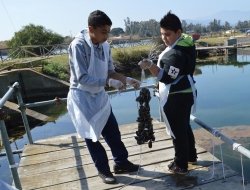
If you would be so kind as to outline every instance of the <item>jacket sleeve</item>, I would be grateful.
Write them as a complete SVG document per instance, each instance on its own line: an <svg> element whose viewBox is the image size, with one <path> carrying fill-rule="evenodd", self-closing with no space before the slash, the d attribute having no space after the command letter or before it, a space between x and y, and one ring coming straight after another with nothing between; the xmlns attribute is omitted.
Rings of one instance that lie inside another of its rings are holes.
<svg viewBox="0 0 250 190"><path fill-rule="evenodd" d="M178 76L182 75L184 71L185 57L180 51L172 50L171 51L166 53L162 58L160 61L160 65L163 70L162 78L159 81L166 84L169 84L175 81L178 77Z"/></svg>
<svg viewBox="0 0 250 190"><path fill-rule="evenodd" d="M83 45L84 44L78 43L74 44L72 44L69 50L69 56L70 66L72 70L72 74L76 75L74 77L77 82L83 85L92 86L105 86L106 84L106 79L102 79L93 77L89 75L88 76L88 71L89 61L88 63L86 52Z"/></svg>

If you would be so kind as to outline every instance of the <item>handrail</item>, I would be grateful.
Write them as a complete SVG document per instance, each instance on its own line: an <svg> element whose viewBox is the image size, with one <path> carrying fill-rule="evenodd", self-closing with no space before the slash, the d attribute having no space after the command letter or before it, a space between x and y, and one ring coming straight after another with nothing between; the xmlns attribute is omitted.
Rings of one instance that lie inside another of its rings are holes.
<svg viewBox="0 0 250 190"><path fill-rule="evenodd" d="M209 132L214 136L219 138L226 143L232 146L233 148L233 150L237 151L244 155L250 159L250 151L244 147L240 144L236 142L232 139L223 134L219 131L215 129L210 127L200 120L193 115L190 115L190 119L200 126L207 130Z"/></svg>
<svg viewBox="0 0 250 190"><path fill-rule="evenodd" d="M56 98L52 100L50 100L37 102L31 103L27 103L26 102L25 107L30 108L41 106L49 105L54 103L61 102L66 102L67 100L67 98ZM106 92L110 95L113 95L114 94L128 92L136 90L133 88L127 88L127 89L119 91L120 90L114 90ZM155 88L155 85L143 85L145 86L141 86L138 90L144 88Z"/></svg>
<svg viewBox="0 0 250 190"><path fill-rule="evenodd" d="M0 100L0 125L1 137L6 153L8 159L9 165L15 186L17 189L21 190L22 188L19 176L17 170L18 164L15 163L15 161L10 144L10 143L4 120L5 120L5 114L2 110L2 108L6 102L12 95L13 93L17 92L17 94L21 92L15 90L19 87L19 83L15 82L9 89L5 94Z"/></svg>
<svg viewBox="0 0 250 190"><path fill-rule="evenodd" d="M10 87L9 88L9 89L5 94L0 100L0 109L3 107L6 102L12 95L14 93L15 89L19 84L20 83L16 82Z"/></svg>

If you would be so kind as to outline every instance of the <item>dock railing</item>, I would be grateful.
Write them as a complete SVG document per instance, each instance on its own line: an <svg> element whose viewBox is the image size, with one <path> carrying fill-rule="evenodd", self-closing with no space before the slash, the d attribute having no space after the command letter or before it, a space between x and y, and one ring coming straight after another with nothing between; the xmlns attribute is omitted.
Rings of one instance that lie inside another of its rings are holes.
<svg viewBox="0 0 250 190"><path fill-rule="evenodd" d="M19 106L21 113L27 136L30 144L34 143L33 142L26 113L25 108L20 90L19 82L15 82L0 100L0 124L1 138L4 146L11 171L12 176L13 178L14 184L16 188L21 190L22 189L20 179L17 171L18 165L15 161L11 147L9 138L5 124L5 120L7 119L7 115L2 108L3 108L4 105L13 94L16 95Z"/></svg>
<svg viewBox="0 0 250 190"><path fill-rule="evenodd" d="M200 126L205 129L209 132L214 136L220 139L227 144L231 145L233 149L234 150L242 154L250 159L250 151L244 147L240 144L236 142L232 139L223 134L218 130L214 129L215 128L210 127L200 120L193 115L190 115L190 119Z"/></svg>
<svg viewBox="0 0 250 190"><path fill-rule="evenodd" d="M56 104L59 102L66 102L68 98L56 98L52 100L38 102L30 103L24 103L21 95L19 83L15 82L9 89L6 93L0 100L0 128L1 136L6 153L11 171L15 187L20 190L22 189L20 179L17 170L18 166L19 165L15 163L12 150L11 149L10 143L5 124L4 120L6 119L6 115L2 109L4 105L12 95L16 95L19 107L22 117L26 132L28 139L30 144L33 144L32 136L31 134L29 125L25 109L27 108ZM233 147L233 150L238 152L250 159L250 151L242 146L242 145L236 142L232 139L226 136L219 131L207 125L193 115L190 115L190 120L191 120L209 132L214 136L220 139ZM118 93L122 93L127 92L134 91L133 87L122 91L115 90L107 92L110 95ZM145 86L141 86L140 88L152 88L156 89L156 85L149 85ZM157 96L156 90L154 90L154 96L158 97ZM160 121L162 121L161 113L159 108L160 117Z"/></svg>

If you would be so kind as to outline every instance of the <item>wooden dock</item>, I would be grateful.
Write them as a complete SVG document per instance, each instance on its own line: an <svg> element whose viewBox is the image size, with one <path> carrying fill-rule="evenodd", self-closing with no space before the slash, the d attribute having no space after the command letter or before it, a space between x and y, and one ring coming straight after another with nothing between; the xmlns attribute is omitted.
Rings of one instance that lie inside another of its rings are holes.
<svg viewBox="0 0 250 190"><path fill-rule="evenodd" d="M248 44L240 44L236 45L231 45L215 46L203 47L199 46L201 47L196 47L196 52L197 56L208 55L211 53L212 55L216 55L229 54L229 52L234 52L235 54L237 50L241 49L250 48L250 45Z"/></svg>
<svg viewBox="0 0 250 190"><path fill-rule="evenodd" d="M20 176L22 187L25 190L35 189L44 190L90 190L119 189L130 190L134 189L139 190L165 190L188 189L203 190L218 189L236 190L243 189L241 176L227 166L225 166L225 180L223 174L222 165L220 161L202 148L197 147L198 155L198 165L189 165L190 173L186 176L174 175L169 172L167 165L173 160L174 152L171 139L166 134L164 124L156 121L153 121L156 140L153 144L153 148L149 149L147 144L137 145L134 135L137 128L137 123L120 126L123 141L129 152L129 160L133 162L141 165L140 171L129 174L123 174L115 175L117 179L118 183L112 185L104 184L98 176L87 149L85 143L82 139L76 137L76 134L66 135L38 141L31 145L26 145L23 152L18 171ZM110 161L111 169L113 164L111 153L107 145L101 140L106 148ZM250 190L249 185L244 188ZM213 179L211 177L214 171Z"/></svg>
<svg viewBox="0 0 250 190"><path fill-rule="evenodd" d="M245 48L249 48L250 46L249 44L245 44L243 45L232 45L216 46L200 47L196 47L197 52L198 51L207 50L212 50L225 49L229 50L231 49L235 49L242 48L240 49Z"/></svg>

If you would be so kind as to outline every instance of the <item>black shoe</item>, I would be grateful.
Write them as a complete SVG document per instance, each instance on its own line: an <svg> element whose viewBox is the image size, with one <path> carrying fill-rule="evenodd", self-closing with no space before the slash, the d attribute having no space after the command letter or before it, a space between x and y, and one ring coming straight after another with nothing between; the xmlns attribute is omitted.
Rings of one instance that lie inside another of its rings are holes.
<svg viewBox="0 0 250 190"><path fill-rule="evenodd" d="M175 174L185 175L188 174L188 170L183 168L180 168L179 165L178 167L174 161L172 162L168 165L169 171Z"/></svg>
<svg viewBox="0 0 250 190"><path fill-rule="evenodd" d="M196 158L190 159L188 160L188 164L195 165L197 165L198 164L197 159L197 155Z"/></svg>
<svg viewBox="0 0 250 190"><path fill-rule="evenodd" d="M99 177L101 178L104 183L109 184L115 184L116 183L116 179L111 172L107 174L106 174L99 172L98 173Z"/></svg>
<svg viewBox="0 0 250 190"><path fill-rule="evenodd" d="M198 165L197 159L196 161L188 161L188 164L194 165Z"/></svg>
<svg viewBox="0 0 250 190"><path fill-rule="evenodd" d="M120 165L115 164L113 168L115 174L120 174L125 173L134 172L139 170L140 166L132 163L128 161L126 164Z"/></svg>

